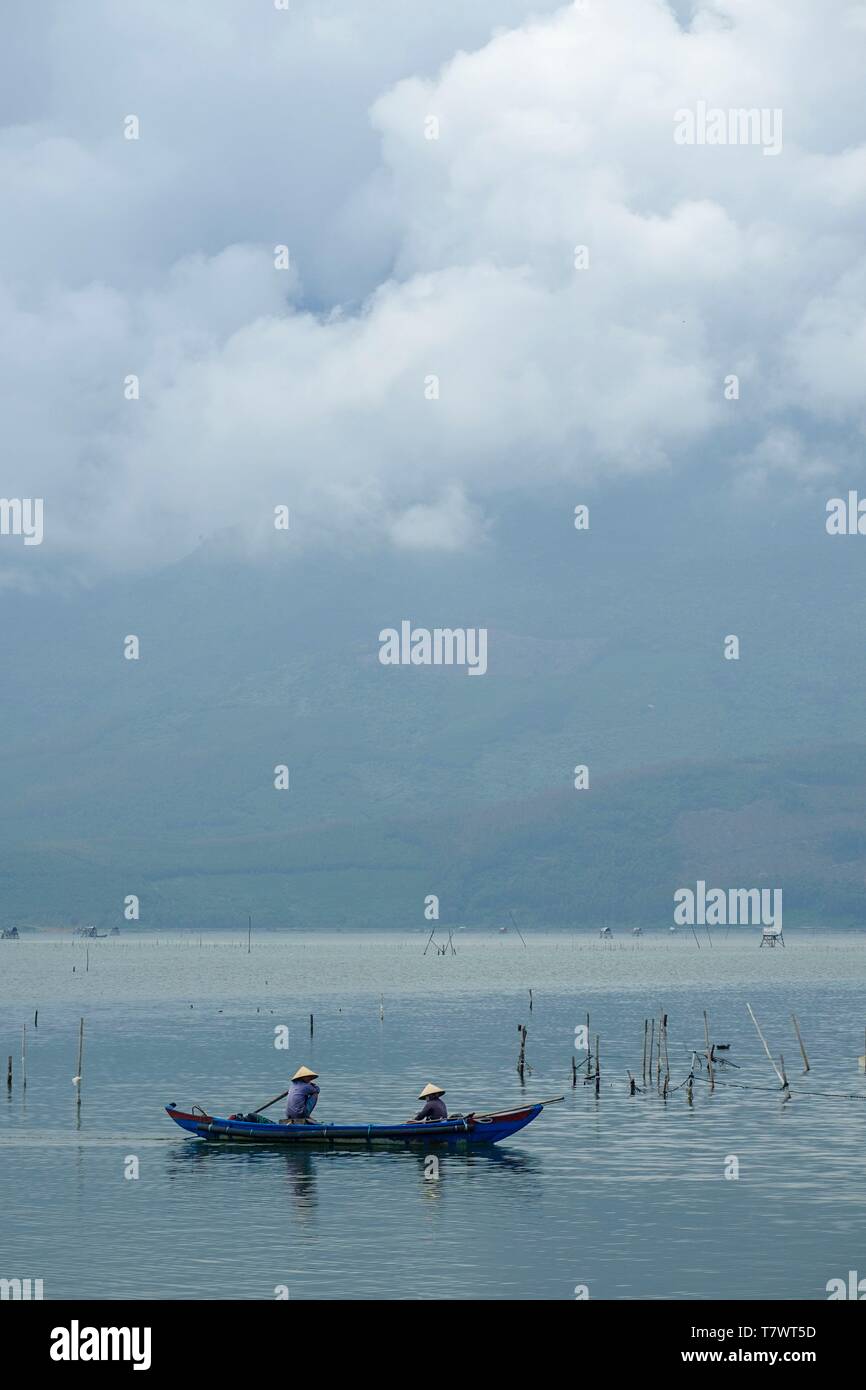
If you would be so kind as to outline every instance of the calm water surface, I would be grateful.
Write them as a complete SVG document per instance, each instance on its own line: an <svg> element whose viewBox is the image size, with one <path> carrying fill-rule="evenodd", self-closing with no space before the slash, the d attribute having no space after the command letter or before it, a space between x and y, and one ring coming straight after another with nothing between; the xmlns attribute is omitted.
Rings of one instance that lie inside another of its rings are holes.
<svg viewBox="0 0 866 1390"><path fill-rule="evenodd" d="M0 1103L0 1276L43 1278L46 1298L270 1298L284 1284L293 1299L572 1299L579 1284L595 1299L824 1298L827 1280L866 1268L866 1077L858 1068L866 1023L866 938L791 934L786 950L760 951L752 933L702 943L660 935L605 943L587 936L501 937L466 933L457 938L457 957L422 956L424 937L340 935L254 938L252 953L230 937L101 940L84 944L32 939L0 945L0 1052L14 1054L15 1085ZM278 1092L301 1061L321 1072L323 1119L388 1119L411 1115L424 1080L445 1084L452 1109L479 1109L565 1093L565 1100L505 1145L468 1153L438 1149L439 1180L426 1178L424 1150L288 1152L207 1145L182 1135L161 1112L166 1101L197 1102L219 1113L255 1107ZM703 1047L705 1007L714 1039L732 1044L714 1095L701 1080L690 1108L685 1089L629 1097L627 1068L640 1077L644 1018L667 1011L672 1087L685 1081L693 1049ZM569 1083L575 1028L588 1012L601 1041L602 1090ZM783 1053L795 1098L786 1106L744 1006L750 1002L775 1053ZM74 1087L78 1018L87 1018L82 1103L76 1111ZM518 1022L529 1025L525 1086L515 1073ZM813 1070L804 1078L790 1013L799 1017ZM20 1086L21 1026L27 1023L28 1089ZM289 1053L274 1049L274 1028L289 1025ZM138 1180L123 1177L131 1155L139 1160ZM725 1179L734 1156L740 1178Z"/></svg>

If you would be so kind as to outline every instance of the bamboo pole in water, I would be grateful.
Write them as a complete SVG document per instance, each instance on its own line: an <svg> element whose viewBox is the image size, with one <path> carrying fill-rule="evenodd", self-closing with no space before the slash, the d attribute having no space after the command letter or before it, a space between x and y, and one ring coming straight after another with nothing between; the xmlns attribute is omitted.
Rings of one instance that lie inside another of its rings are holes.
<svg viewBox="0 0 866 1390"><path fill-rule="evenodd" d="M662 1033L662 1021L660 1017L659 1021L657 1043L656 1049L657 1057L656 1082L657 1090L661 1089L661 1055Z"/></svg>
<svg viewBox="0 0 866 1390"><path fill-rule="evenodd" d="M27 1082L26 1059L26 1024L22 1026L22 1088L26 1090Z"/></svg>
<svg viewBox="0 0 866 1390"><path fill-rule="evenodd" d="M642 1071L642 1081L645 1087L646 1083L647 1050L648 1032L648 1021L645 1017L644 1028L643 1050Z"/></svg>
<svg viewBox="0 0 866 1390"><path fill-rule="evenodd" d="M599 1035L595 1036L595 1057L596 1061L595 1082L595 1093L597 1097L600 1092L600 1058Z"/></svg>
<svg viewBox="0 0 866 1390"><path fill-rule="evenodd" d="M784 1085L786 1084L773 1058L751 1006L747 1003L746 1007L755 1026L759 1037L764 1047L767 1056L780 1082Z"/></svg>
<svg viewBox="0 0 866 1390"><path fill-rule="evenodd" d="M714 1091L713 1048L710 1043L710 1037L707 1011L704 1009L703 1014L705 1026L705 1035L706 1053L710 1090Z"/></svg>
<svg viewBox="0 0 866 1390"><path fill-rule="evenodd" d="M781 1073L783 1081L783 1085L785 1093L784 1098L784 1102L791 1100L791 1094L789 1085L785 1070L784 1058L780 1053L780 1059Z"/></svg>
<svg viewBox="0 0 866 1390"><path fill-rule="evenodd" d="M9 1054L7 1065L7 1089L11 1091L13 1079L13 1063L12 1056Z"/></svg>
<svg viewBox="0 0 866 1390"><path fill-rule="evenodd" d="M651 1026L649 1052L649 1063L648 1072L650 1085L652 1081L653 1054L655 1027L654 1017L651 1021Z"/></svg>
<svg viewBox="0 0 866 1390"><path fill-rule="evenodd" d="M522 1081L524 1076L525 1060L525 1046L527 1033L527 1029L526 1025L518 1024L518 1031L520 1038L520 1045L517 1066L518 1073Z"/></svg>
<svg viewBox="0 0 866 1390"><path fill-rule="evenodd" d="M796 1015L791 1015L793 1021L795 1030L804 1064L804 1074L810 1071L810 1064L802 1038L798 1021Z"/></svg>
<svg viewBox="0 0 866 1390"><path fill-rule="evenodd" d="M73 1080L77 1092L76 1101L77 1107L80 1107L81 1101L81 1088L83 1068L84 1019L81 1017L79 1027L79 1035L78 1052L76 1074Z"/></svg>

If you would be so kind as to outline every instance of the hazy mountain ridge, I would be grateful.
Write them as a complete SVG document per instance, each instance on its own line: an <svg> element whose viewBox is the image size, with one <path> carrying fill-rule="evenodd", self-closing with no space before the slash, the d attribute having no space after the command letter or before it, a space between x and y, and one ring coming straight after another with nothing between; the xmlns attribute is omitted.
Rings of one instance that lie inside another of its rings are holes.
<svg viewBox="0 0 866 1390"><path fill-rule="evenodd" d="M569 530L569 498L547 496L503 511L488 544L464 555L277 554L246 564L210 545L169 570L71 595L5 593L6 657L0 680L5 749L2 799L4 918L22 921L114 920L127 893L141 893L143 921L221 924L255 913L262 922L412 922L426 893L439 893L450 920L498 920L511 906L542 922L586 921L621 912L641 922L668 918L673 887L713 871L721 881L749 887L762 872L785 890L786 909L857 921L861 884L862 691L866 683L859 541L828 539L817 503L767 531L759 514L704 505L715 522L706 532L694 524L698 501L671 488L668 495L628 492L593 509L590 533ZM382 667L377 633L405 618L424 625L487 625L490 661L483 679L459 669ZM125 662L121 644L129 632L141 636L141 661ZM723 660L722 641L730 631L741 636L741 660ZM290 766L290 791L273 789L276 764ZM573 768L590 768L590 791L573 790ZM769 854L756 854L766 826Z"/></svg>

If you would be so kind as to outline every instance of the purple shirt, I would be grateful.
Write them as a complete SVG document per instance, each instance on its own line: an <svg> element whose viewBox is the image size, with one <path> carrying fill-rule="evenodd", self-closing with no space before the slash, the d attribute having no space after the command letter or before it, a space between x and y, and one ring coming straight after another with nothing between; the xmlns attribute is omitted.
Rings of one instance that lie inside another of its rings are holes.
<svg viewBox="0 0 866 1390"><path fill-rule="evenodd" d="M306 1115L310 1114L315 1106L320 1089L315 1083L307 1081L295 1081L290 1084L286 1102L285 1114L286 1118L302 1118Z"/></svg>
<svg viewBox="0 0 866 1390"><path fill-rule="evenodd" d="M447 1119L448 1114L446 1105L440 1096L435 1096L428 1099L422 1109L415 1117L416 1120L442 1120Z"/></svg>

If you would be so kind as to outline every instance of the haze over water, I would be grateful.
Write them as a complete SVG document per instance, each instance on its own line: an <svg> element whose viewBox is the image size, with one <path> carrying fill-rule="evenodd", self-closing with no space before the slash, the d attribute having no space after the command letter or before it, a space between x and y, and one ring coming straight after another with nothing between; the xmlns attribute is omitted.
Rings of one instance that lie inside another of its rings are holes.
<svg viewBox="0 0 866 1390"><path fill-rule="evenodd" d="M0 946L0 1051L13 1054L14 1086L0 1109L0 1276L43 1278L46 1298L271 1298L284 1285L291 1299L438 1298L572 1299L583 1284L592 1298L826 1298L826 1282L864 1266L866 1079L856 1064L863 1047L866 944L860 935L789 933L786 949L759 950L756 932L732 930L696 944L691 934L533 935L459 933L456 956L423 955L425 934L287 934L235 939L226 934L74 942L31 938ZM425 1149L291 1151L208 1145L184 1136L163 1113L166 1102L197 1103L218 1114L257 1107L280 1091L301 1061L321 1073L320 1118L355 1122L408 1117L425 1080L445 1085L451 1111L479 1110L563 1094L532 1126L490 1152L437 1149L439 1180L425 1177ZM671 1088L666 1102L654 1091L629 1097L627 1068L641 1081L644 1018L668 1014ZM588 1010L601 1042L602 1091L570 1081L575 1031ZM712 1096L701 1072L690 1108L684 1085L693 1051L704 1047L704 1008L714 1041L731 1044ZM746 1011L749 1002L775 1055L783 1054L794 1097L787 1105ZM81 1108L72 1087L80 1016L86 1019ZM813 1069L804 1077L790 1013L797 1013ZM519 1022L529 1028L524 1086L516 1074ZM21 1090L20 1039L27 1023L28 1087ZM274 1028L289 1025L290 1049L274 1049ZM123 1177L132 1155L139 1159L139 1179ZM739 1178L726 1179L732 1156L739 1161Z"/></svg>

